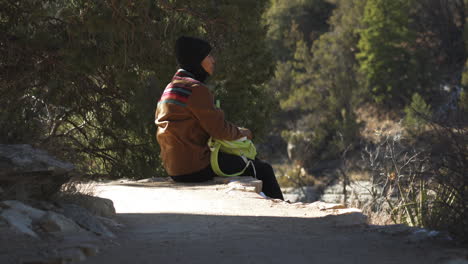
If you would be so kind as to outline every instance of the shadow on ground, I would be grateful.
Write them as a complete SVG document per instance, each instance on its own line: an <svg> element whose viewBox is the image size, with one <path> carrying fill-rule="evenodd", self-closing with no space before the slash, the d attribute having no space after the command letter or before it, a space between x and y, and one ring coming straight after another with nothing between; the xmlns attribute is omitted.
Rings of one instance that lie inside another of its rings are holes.
<svg viewBox="0 0 468 264"><path fill-rule="evenodd" d="M335 216L321 218L273 217L167 214L121 214L117 217L125 226L118 234L117 246L110 246L97 256L89 258L85 263L283 263L425 263L443 263L446 256L445 249L442 245L426 242L422 244L408 244L402 237L385 235L370 231L366 226L352 227L336 227L330 224Z"/></svg>

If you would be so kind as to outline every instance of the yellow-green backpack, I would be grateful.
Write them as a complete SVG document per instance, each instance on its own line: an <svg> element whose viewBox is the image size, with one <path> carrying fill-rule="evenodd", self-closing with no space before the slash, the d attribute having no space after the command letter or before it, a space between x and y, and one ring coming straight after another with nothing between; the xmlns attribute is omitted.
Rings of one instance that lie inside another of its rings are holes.
<svg viewBox="0 0 468 264"><path fill-rule="evenodd" d="M233 141L221 140L210 138L208 141L208 145L211 151L210 160L213 171L219 176L227 176L225 177L234 176L238 176L245 172L249 165L252 165L255 174L256 174L254 165L252 160L254 160L257 154L256 149L252 141L245 138ZM232 174L226 174L222 172L219 166L218 161L218 157L219 151L230 154L236 155L241 157L247 165L240 172Z"/></svg>

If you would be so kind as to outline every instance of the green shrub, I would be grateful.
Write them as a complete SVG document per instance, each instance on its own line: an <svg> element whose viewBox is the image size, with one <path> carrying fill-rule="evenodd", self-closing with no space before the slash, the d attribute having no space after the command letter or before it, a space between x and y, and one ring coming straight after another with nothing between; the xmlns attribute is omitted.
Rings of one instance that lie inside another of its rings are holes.
<svg viewBox="0 0 468 264"><path fill-rule="evenodd" d="M404 111L406 114L403 123L404 126L411 135L418 135L423 131L424 127L428 122L431 118L432 111L430 107L418 93L414 93L412 97L411 105L405 107Z"/></svg>

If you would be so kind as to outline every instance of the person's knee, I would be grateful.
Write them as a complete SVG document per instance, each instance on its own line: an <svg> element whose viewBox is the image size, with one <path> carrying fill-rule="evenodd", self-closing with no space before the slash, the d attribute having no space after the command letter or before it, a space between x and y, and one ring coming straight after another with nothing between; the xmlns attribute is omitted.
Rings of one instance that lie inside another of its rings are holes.
<svg viewBox="0 0 468 264"><path fill-rule="evenodd" d="M269 164L265 162L257 162L255 165L255 168L258 176L259 174L263 180L263 178L274 177L274 172L273 167Z"/></svg>

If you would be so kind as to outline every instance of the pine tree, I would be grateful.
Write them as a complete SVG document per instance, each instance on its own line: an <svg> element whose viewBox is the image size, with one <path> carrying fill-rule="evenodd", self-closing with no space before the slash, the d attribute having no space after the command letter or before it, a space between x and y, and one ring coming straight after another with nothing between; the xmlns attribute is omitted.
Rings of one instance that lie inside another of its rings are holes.
<svg viewBox="0 0 468 264"><path fill-rule="evenodd" d="M358 45L360 52L356 55L360 62L360 69L365 77L364 85L371 91L376 102L385 104L389 106L393 104L402 105L409 101L409 96L419 89L416 82L417 66L415 59L410 48L415 40L415 35L410 28L410 9L412 4L412 0L397 0L393 1L381 0L368 0L366 4L365 11L363 19L364 27L360 34L361 37Z"/></svg>
<svg viewBox="0 0 468 264"><path fill-rule="evenodd" d="M324 33L309 47L306 41L300 40L296 43L295 52L292 60L282 65L290 65L291 69L288 73L291 77L283 79L289 80L290 87L280 100L282 109L296 114L297 118L282 134L285 139L298 145L308 146L300 157L301 163L307 167L311 167L316 162L329 159L336 159L344 149L355 141L358 135L358 127L354 113L354 109L361 95L357 81L358 75L356 65L355 52L358 39L358 31L365 1L340 1L332 16L328 19L330 23L330 32Z"/></svg>
<svg viewBox="0 0 468 264"><path fill-rule="evenodd" d="M432 113L430 107L418 93L414 93L412 97L411 104L404 109L406 115L403 121L403 123L409 133L413 135L417 135L422 132L424 127L431 119L431 115Z"/></svg>

